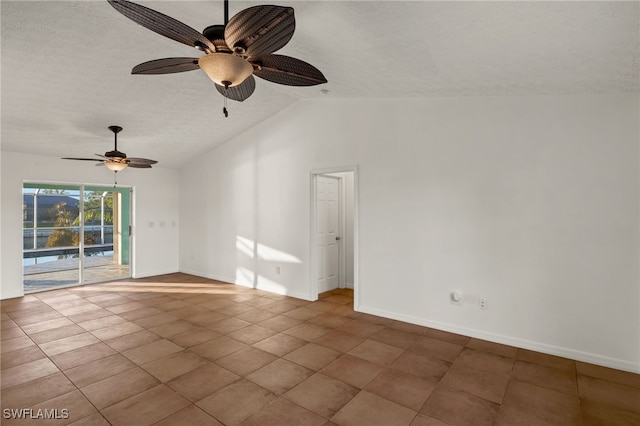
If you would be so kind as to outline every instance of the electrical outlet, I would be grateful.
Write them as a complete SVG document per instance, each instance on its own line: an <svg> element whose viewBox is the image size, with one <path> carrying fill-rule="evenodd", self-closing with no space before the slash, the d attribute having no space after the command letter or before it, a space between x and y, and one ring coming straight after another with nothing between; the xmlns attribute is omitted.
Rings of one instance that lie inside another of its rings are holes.
<svg viewBox="0 0 640 426"><path fill-rule="evenodd" d="M487 308L488 310L488 304L487 299L483 298L481 298L479 299L479 303L480 309L486 310Z"/></svg>

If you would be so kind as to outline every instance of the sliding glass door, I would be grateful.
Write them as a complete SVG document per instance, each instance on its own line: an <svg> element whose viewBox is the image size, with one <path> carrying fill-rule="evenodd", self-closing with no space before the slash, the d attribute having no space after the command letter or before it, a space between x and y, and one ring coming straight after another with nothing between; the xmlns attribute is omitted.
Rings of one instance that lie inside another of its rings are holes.
<svg viewBox="0 0 640 426"><path fill-rule="evenodd" d="M33 183L24 183L23 188L23 244L24 292L31 292L66 286L114 280L131 277L130 258L130 189L82 185L68 185Z"/></svg>

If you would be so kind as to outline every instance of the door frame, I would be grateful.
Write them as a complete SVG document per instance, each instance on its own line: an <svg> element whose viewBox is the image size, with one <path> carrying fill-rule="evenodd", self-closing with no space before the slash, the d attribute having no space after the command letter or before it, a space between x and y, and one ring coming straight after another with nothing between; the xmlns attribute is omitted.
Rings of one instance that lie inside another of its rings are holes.
<svg viewBox="0 0 640 426"><path fill-rule="evenodd" d="M358 311L359 303L359 293L360 289L359 282L359 179L358 166L345 166L317 169L311 169L310 174L310 228L309 232L310 238L310 286L309 295L312 300L317 300L318 296L318 284L317 280L318 272L318 254L316 238L317 194L317 176L338 173L353 172L354 181L353 202L353 259L354 277L353 281L354 293L354 309ZM341 247L340 254L340 286L344 286L346 273L345 275L344 264L345 250ZM342 193L340 196L341 210L340 214L341 218L340 228L344 235L344 217L345 199Z"/></svg>

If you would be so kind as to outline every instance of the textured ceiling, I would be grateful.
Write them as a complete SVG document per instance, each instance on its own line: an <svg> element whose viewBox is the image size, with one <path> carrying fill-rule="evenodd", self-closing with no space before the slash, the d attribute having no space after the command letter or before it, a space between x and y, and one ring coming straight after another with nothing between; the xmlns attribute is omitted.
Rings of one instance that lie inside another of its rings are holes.
<svg viewBox="0 0 640 426"><path fill-rule="evenodd" d="M201 56L198 51L158 35L128 20L104 1L1 1L1 150L61 156L89 156L112 149L113 136L106 127L115 124L125 128L119 137L119 149L133 156L159 159L159 166L177 167L275 114L301 98L358 98L595 93L637 91L640 87L640 2L526 2L282 1L275 4L295 7L297 27L291 42L277 53L296 57L317 66L329 80L329 84L302 88L284 87L257 78L256 92L244 103L229 102L230 118L222 116L223 99L202 71L156 76L131 76L132 66L153 59L176 56ZM223 22L222 0L139 2L198 29ZM230 1L230 16L249 6L265 3Z"/></svg>

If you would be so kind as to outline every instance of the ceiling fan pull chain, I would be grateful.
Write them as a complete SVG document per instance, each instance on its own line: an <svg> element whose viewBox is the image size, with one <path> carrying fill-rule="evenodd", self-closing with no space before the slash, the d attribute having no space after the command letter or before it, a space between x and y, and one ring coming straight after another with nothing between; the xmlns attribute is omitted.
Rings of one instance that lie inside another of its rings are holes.
<svg viewBox="0 0 640 426"><path fill-rule="evenodd" d="M114 171L114 188L118 187L117 186L117 171Z"/></svg>
<svg viewBox="0 0 640 426"><path fill-rule="evenodd" d="M225 118L228 118L227 102L227 96L228 84L226 84L225 87L224 101L223 112Z"/></svg>

